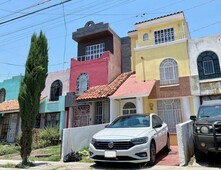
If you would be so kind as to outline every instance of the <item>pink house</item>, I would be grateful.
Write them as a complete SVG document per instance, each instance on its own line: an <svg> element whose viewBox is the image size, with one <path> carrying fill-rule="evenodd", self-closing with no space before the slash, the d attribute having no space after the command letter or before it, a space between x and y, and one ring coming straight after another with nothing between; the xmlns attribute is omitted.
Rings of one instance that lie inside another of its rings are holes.
<svg viewBox="0 0 221 170"><path fill-rule="evenodd" d="M121 55L122 51L121 49L121 45L125 46L126 45L130 46L130 42L128 41L125 43L125 37L123 43L120 37L110 28L108 23L98 23L96 24L92 21L88 21L84 27L78 29L74 32L72 37L78 44L78 56L71 59L69 93L66 98L66 108L68 111L67 121L68 119L67 127L84 126L93 124L97 124L109 122L110 118L109 107L109 103L108 98L105 100L81 100L77 101L76 99L90 88L96 86L106 85L112 82L122 71L121 60L122 60ZM128 58L131 56L127 56L124 58Z"/></svg>

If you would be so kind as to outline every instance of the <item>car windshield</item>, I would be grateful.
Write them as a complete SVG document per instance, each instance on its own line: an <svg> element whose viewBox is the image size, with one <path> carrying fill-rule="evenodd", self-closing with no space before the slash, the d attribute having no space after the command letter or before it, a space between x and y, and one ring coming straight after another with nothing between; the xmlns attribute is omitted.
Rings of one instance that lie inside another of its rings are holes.
<svg viewBox="0 0 221 170"><path fill-rule="evenodd" d="M148 115L127 115L129 116L125 116L119 117L112 122L108 127L109 128L122 128L139 127L149 127L150 125L150 119Z"/></svg>
<svg viewBox="0 0 221 170"><path fill-rule="evenodd" d="M199 118L206 117L221 117L221 105L213 105L209 106L204 106L200 107L199 112Z"/></svg>

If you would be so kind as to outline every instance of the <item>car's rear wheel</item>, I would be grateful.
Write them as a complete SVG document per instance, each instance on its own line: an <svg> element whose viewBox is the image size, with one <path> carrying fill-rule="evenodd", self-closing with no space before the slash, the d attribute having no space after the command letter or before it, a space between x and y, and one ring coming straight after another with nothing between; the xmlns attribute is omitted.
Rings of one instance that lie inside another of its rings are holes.
<svg viewBox="0 0 221 170"><path fill-rule="evenodd" d="M203 152L199 150L195 147L194 146L194 151L196 162L206 161L205 160L206 154Z"/></svg>
<svg viewBox="0 0 221 170"><path fill-rule="evenodd" d="M154 142L152 141L150 145L150 158L149 165L154 165L156 160L156 148Z"/></svg>
<svg viewBox="0 0 221 170"><path fill-rule="evenodd" d="M168 152L170 151L170 142L169 133L167 136L167 142L164 148L165 151Z"/></svg>

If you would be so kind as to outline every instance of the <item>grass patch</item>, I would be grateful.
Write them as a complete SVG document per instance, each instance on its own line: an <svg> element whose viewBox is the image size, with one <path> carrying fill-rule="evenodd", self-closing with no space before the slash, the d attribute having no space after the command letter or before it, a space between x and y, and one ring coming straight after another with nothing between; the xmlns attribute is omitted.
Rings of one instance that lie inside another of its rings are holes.
<svg viewBox="0 0 221 170"><path fill-rule="evenodd" d="M19 153L20 149L20 146L10 145L0 145L0 156L10 154Z"/></svg>
<svg viewBox="0 0 221 170"><path fill-rule="evenodd" d="M29 159L33 161L37 161L35 160L42 161L60 161L60 145L55 145L57 146L52 146L36 150L33 150L32 154ZM53 154L53 155L49 157L39 158L38 158L34 156L38 154Z"/></svg>
<svg viewBox="0 0 221 170"><path fill-rule="evenodd" d="M188 164L189 165L193 165L193 164L195 161L195 156L192 156L189 161Z"/></svg>
<svg viewBox="0 0 221 170"><path fill-rule="evenodd" d="M88 163L92 163L95 161L92 161L89 157L89 148L87 147L79 151L80 154L82 154L82 160L80 162Z"/></svg>
<svg viewBox="0 0 221 170"><path fill-rule="evenodd" d="M5 168L15 168L16 166L16 164L8 163L6 164L0 164L0 167Z"/></svg>

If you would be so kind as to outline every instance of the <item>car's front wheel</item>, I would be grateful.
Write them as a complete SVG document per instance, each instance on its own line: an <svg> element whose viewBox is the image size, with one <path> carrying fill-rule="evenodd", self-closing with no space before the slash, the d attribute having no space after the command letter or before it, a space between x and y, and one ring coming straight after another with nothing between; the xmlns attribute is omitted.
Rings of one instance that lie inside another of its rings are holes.
<svg viewBox="0 0 221 170"><path fill-rule="evenodd" d="M156 160L156 148L154 142L152 141L150 145L150 158L149 165L154 165Z"/></svg>

